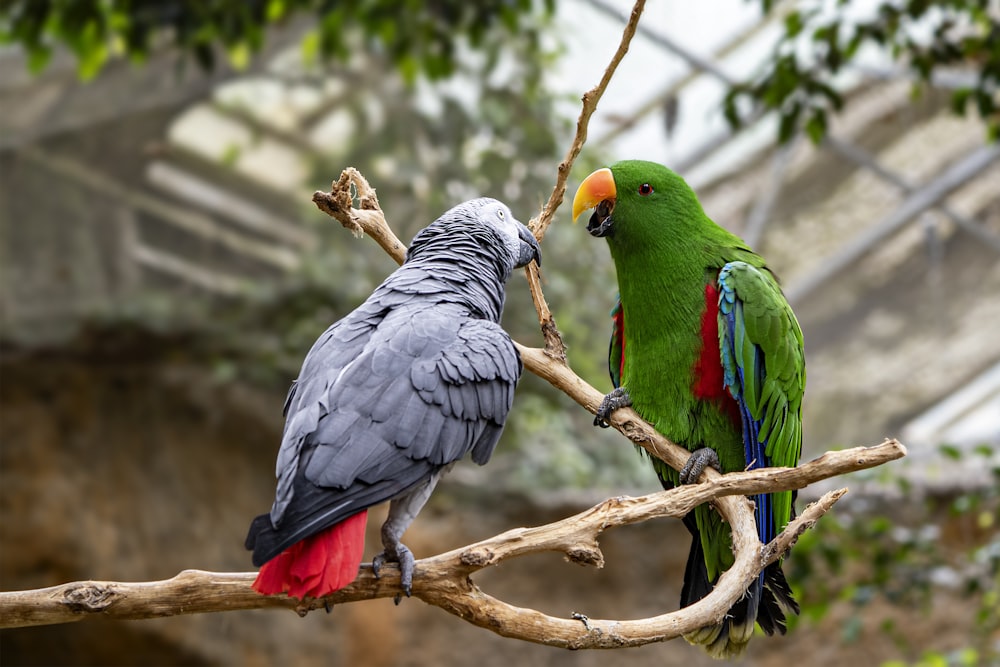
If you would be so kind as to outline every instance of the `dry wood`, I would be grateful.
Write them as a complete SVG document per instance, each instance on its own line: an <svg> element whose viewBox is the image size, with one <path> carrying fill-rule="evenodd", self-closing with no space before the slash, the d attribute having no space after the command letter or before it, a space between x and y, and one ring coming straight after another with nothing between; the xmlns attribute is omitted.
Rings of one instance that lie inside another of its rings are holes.
<svg viewBox="0 0 1000 667"><path fill-rule="evenodd" d="M822 479L879 465L905 456L905 448L893 439L878 445L831 452L796 468L773 468L719 476L708 482L632 498L611 498L581 513L544 526L514 529L471 545L417 561L412 595L499 634L569 648L602 648L662 641L721 619L760 569L783 555L801 533L809 527L845 493L846 489L831 492L806 509L769 546L758 543L749 501L743 496L759 492L801 488ZM702 502L713 501L733 526L736 561L710 596L682 610L647 619L627 621L558 618L509 605L482 592L469 577L477 571L523 555L548 551L561 552L572 562L600 567L605 563L597 541L603 530L665 516L680 517ZM256 573L221 573L187 570L168 580L140 583L81 581L43 589L0 593L0 628L72 622L92 615L120 619L143 619L186 614L265 608L288 608L303 614L326 605L397 596L399 591L398 570L387 566L378 580L366 564L353 584L323 599L299 601L283 596L260 596L250 586Z"/></svg>

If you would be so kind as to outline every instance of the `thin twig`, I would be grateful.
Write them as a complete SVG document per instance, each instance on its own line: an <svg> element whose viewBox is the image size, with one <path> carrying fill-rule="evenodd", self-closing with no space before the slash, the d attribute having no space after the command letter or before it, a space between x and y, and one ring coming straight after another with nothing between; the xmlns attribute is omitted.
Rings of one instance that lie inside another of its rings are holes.
<svg viewBox="0 0 1000 667"><path fill-rule="evenodd" d="M645 0L637 0L633 8L617 49L597 85L582 96L582 108L577 121L575 136L562 162L558 165L556 182L549 198L538 217L529 221L529 226L539 243L543 240L546 232L565 196L568 178L573 165L587 139L589 121L621 61L627 52L634 36L645 5ZM558 361L566 362L565 346L544 296L541 285L541 269L534 261L525 270L530 292L538 317L545 344L544 350L546 355Z"/></svg>
<svg viewBox="0 0 1000 667"><path fill-rule="evenodd" d="M554 218L555 214L565 195L569 174L574 163L587 139L589 121L621 61L624 57L636 32L645 4L645 0L637 0L632 9L618 47L598 84L582 96L582 109L577 121L575 137L563 160L558 166L556 183L548 201L543 208L540 217L531 221L530 226L537 239L541 241Z"/></svg>

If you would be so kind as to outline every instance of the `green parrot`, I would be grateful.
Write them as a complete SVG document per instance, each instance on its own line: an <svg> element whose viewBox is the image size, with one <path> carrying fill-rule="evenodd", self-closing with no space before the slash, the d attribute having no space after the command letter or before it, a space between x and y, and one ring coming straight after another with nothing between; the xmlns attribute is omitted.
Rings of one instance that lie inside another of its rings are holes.
<svg viewBox="0 0 1000 667"><path fill-rule="evenodd" d="M609 364L615 390L603 401L594 424L605 426L612 410L628 405L669 439L693 452L686 466L679 473L654 457L651 462L664 488L696 481L707 464L725 473L771 466L796 466L801 452L801 406L805 382L803 339L800 327L775 278L762 259L739 238L716 224L705 214L695 193L679 175L656 163L630 159L596 171L585 179L574 197L573 221L585 210L596 208L586 228L590 234L607 240L617 273L620 300L614 309ZM778 562L767 567L719 625L700 629L685 637L719 659L742 655L753 633L755 621L767 635L786 632L786 614L800 612ZM681 598L682 608L708 595L720 575L734 563L730 528L709 505L701 505L683 519L692 536ZM756 521L761 542L768 543L782 530L793 516L793 492L754 495Z"/></svg>

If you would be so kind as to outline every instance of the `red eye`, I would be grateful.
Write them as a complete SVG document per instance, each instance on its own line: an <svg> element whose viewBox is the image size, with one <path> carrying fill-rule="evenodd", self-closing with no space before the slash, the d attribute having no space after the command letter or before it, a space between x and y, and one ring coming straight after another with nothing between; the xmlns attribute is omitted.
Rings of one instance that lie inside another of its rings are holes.
<svg viewBox="0 0 1000 667"><path fill-rule="evenodd" d="M638 193L642 196L646 196L650 195L653 191L653 187L647 183L643 183L645 184L640 185L638 189Z"/></svg>

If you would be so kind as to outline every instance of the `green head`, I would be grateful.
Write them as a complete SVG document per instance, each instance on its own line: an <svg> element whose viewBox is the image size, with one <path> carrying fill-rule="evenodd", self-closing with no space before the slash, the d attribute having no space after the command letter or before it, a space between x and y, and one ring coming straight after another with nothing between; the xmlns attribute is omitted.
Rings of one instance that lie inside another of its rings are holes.
<svg viewBox="0 0 1000 667"><path fill-rule="evenodd" d="M657 246L665 242L684 241L681 237L704 233L706 218L695 193L679 175L657 163L635 160L626 160L596 171L583 181L574 198L573 209L574 222L586 209L596 208L586 228L593 236L607 238L612 245L637 246Z"/></svg>

